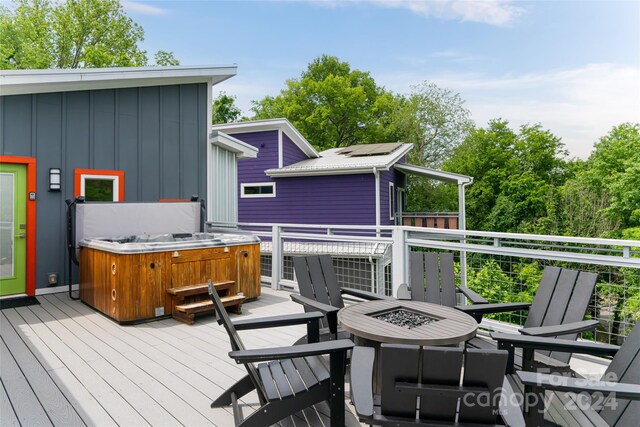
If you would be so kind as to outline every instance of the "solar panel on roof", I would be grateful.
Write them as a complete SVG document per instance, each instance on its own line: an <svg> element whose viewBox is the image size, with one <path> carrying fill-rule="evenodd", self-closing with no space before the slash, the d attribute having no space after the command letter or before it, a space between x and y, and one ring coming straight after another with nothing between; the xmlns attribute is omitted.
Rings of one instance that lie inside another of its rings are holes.
<svg viewBox="0 0 640 427"><path fill-rule="evenodd" d="M383 143L381 144L369 144L357 145L343 148L336 153L346 155L350 157L359 157L390 154L402 146L402 143Z"/></svg>

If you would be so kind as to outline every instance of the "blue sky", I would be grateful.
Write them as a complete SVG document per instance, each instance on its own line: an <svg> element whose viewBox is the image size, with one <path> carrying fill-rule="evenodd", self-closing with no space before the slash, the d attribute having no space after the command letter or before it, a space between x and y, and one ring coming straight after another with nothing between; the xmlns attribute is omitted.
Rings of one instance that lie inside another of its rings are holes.
<svg viewBox="0 0 640 427"><path fill-rule="evenodd" d="M640 122L640 1L540 1L534 2L499 0L477 1L445 0L417 1L329 1L151 1L123 1L127 13L146 30L144 48L152 53L159 49L173 51L183 65L238 64L238 75L215 88L237 97L237 104L247 113L253 100L278 93L287 78L298 77L311 60L324 53L335 55L355 68L370 72L378 83L395 92L408 93L413 85L428 80L462 95L477 125L482 126L490 119L500 117L507 119L516 127L524 123L540 123L562 138L573 156L587 157L596 141L614 126L626 121Z"/></svg>

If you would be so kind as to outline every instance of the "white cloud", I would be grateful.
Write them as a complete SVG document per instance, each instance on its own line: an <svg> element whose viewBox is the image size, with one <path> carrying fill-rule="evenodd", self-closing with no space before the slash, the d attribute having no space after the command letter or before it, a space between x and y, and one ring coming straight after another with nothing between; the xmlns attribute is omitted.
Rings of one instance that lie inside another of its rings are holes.
<svg viewBox="0 0 640 427"><path fill-rule="evenodd" d="M372 0L366 1L314 0L317 4L327 7L336 7L361 3L370 4L381 7L399 9L407 9L415 13L430 17L448 20L458 20L464 22L474 22L500 26L508 26L526 11L523 7L514 6L512 0Z"/></svg>
<svg viewBox="0 0 640 427"><path fill-rule="evenodd" d="M490 76L477 74L457 74L435 75L421 74L401 75L393 74L381 75L373 74L377 81L392 90L407 93L410 85L429 79L444 88L459 92L470 110L477 125L484 126L491 119L501 117L508 120L512 126L516 127L526 123L540 123L562 139L572 156L585 158L590 154L594 142L609 132L612 127L627 121L640 122L640 67L603 63L577 68L519 75Z"/></svg>
<svg viewBox="0 0 640 427"><path fill-rule="evenodd" d="M133 1L123 1L122 5L126 12L148 15L162 15L168 13L168 10L143 2Z"/></svg>

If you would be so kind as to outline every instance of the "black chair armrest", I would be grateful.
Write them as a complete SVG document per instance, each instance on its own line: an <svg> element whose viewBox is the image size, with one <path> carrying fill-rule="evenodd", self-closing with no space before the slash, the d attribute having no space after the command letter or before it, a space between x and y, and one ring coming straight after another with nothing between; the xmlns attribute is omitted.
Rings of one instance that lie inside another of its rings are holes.
<svg viewBox="0 0 640 427"><path fill-rule="evenodd" d="M488 301L480 295L467 287L461 286L456 289L456 290L464 295L473 304L488 304Z"/></svg>
<svg viewBox="0 0 640 427"><path fill-rule="evenodd" d="M351 359L351 370L350 374L352 399L357 415L366 418L372 418L374 409L373 398L373 370L375 354L375 349L370 347L355 346L352 352Z"/></svg>
<svg viewBox="0 0 640 427"><path fill-rule="evenodd" d="M527 349L544 350L596 355L605 356L612 356L619 350L620 346L583 341L576 341L563 339L512 334L500 333L490 333L491 337L498 342L499 348L503 345Z"/></svg>
<svg viewBox="0 0 640 427"><path fill-rule="evenodd" d="M389 296L376 294L371 292L353 289L351 288L341 287L340 290L341 293L357 297L362 299L369 300L392 300L395 298Z"/></svg>
<svg viewBox="0 0 640 427"><path fill-rule="evenodd" d="M230 351L229 356L239 364L244 363L262 362L267 361L319 355L332 354L342 352L346 354L347 351L354 347L353 341L346 339L342 340L336 340L317 343L305 344L283 347Z"/></svg>
<svg viewBox="0 0 640 427"><path fill-rule="evenodd" d="M316 301L298 294L291 294L290 296L291 300L315 311L318 311L326 315L339 312L339 308L335 307L334 306Z"/></svg>
<svg viewBox="0 0 640 427"><path fill-rule="evenodd" d="M640 400L640 385L634 384L599 381L582 378L577 378L522 371L517 371L516 375L525 386L539 387L546 390L550 390L571 392L604 393L604 394L615 393L616 397L625 399Z"/></svg>
<svg viewBox="0 0 640 427"><path fill-rule="evenodd" d="M495 304L491 303L485 304L459 306L454 307L464 312L473 316L476 315L489 314L522 310L529 310L531 303L499 303Z"/></svg>
<svg viewBox="0 0 640 427"><path fill-rule="evenodd" d="M293 301L313 310L321 312L326 316L327 324L330 333L337 339L338 327L338 323L337 314L340 309L331 305L319 302L298 294L291 294L290 296Z"/></svg>
<svg viewBox="0 0 640 427"><path fill-rule="evenodd" d="M520 334L540 337L552 337L576 333L578 333L595 329L599 323L597 320L583 320L585 321L575 322L560 325L524 328L519 330Z"/></svg>
<svg viewBox="0 0 640 427"><path fill-rule="evenodd" d="M265 317L253 319L236 320L232 322L237 331L243 330L258 329L287 326L309 323L314 320L318 320L324 318L323 313L315 311L317 312L311 312ZM221 318L217 323L222 324Z"/></svg>

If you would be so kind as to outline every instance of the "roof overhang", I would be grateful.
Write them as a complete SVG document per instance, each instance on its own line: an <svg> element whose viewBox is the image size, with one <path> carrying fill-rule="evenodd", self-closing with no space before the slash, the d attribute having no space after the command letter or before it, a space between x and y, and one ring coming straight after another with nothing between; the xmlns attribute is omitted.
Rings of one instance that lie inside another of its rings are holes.
<svg viewBox="0 0 640 427"><path fill-rule="evenodd" d="M469 176L453 173L425 167L400 163L395 165L396 169L405 173L423 176L440 181L450 183L454 183L460 185L465 184L469 184L473 182L473 178Z"/></svg>
<svg viewBox="0 0 640 427"><path fill-rule="evenodd" d="M236 154L238 159L249 159L256 158L258 154L259 149L222 132L215 130L209 134L209 142L214 145Z"/></svg>
<svg viewBox="0 0 640 427"><path fill-rule="evenodd" d="M240 133L256 132L274 130L282 130L305 154L311 158L316 158L320 156L316 150L288 120L284 118L277 119L259 120L213 125L211 128L233 134Z"/></svg>
<svg viewBox="0 0 640 427"><path fill-rule="evenodd" d="M337 175L356 174L373 173L379 171L387 171L391 169L403 157L413 148L413 144L404 144L399 149L393 152L393 156L388 159L385 163L363 165L338 165L334 166L330 165L322 166L311 166L307 167L303 166L296 167L295 164L282 168L268 169L264 173L273 178L284 177L314 176L325 175Z"/></svg>
<svg viewBox="0 0 640 427"><path fill-rule="evenodd" d="M0 95L13 95L71 91L171 85L177 84L208 83L214 85L230 78L237 74L237 65L229 66L186 66L164 67L131 67L88 69L55 69L33 70L0 70Z"/></svg>

